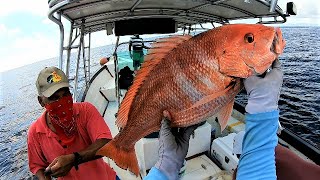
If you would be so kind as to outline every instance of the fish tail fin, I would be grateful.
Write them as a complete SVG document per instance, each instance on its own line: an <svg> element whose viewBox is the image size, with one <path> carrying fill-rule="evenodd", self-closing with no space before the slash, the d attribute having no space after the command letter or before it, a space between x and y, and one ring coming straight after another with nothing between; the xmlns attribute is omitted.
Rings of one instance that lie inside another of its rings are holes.
<svg viewBox="0 0 320 180"><path fill-rule="evenodd" d="M123 169L127 169L134 173L137 177L139 174L139 168L138 163L135 152L134 145L133 147L128 149L124 149L119 146L117 146L115 140L113 139L101 148L96 152L96 155L106 156L112 159L117 165L118 166Z"/></svg>

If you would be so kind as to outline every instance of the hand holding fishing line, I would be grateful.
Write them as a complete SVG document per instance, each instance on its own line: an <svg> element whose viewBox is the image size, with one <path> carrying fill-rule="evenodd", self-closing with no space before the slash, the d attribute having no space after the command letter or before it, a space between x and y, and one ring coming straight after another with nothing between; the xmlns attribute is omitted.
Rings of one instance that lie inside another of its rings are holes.
<svg viewBox="0 0 320 180"><path fill-rule="evenodd" d="M246 112L253 114L265 112L269 112L278 109L278 102L280 94L280 90L282 85L283 79L283 73L281 69L281 64L277 58L272 65L272 70L266 73L266 75L264 78L256 76L251 76L244 80L245 88L249 97L248 99L248 103L246 107Z"/></svg>
<svg viewBox="0 0 320 180"><path fill-rule="evenodd" d="M53 177L59 177L64 176L69 173L74 164L74 155L72 154L68 154L70 155L63 155L56 158L53 161L45 170L45 175L47 176L49 175Z"/></svg>
<svg viewBox="0 0 320 180"><path fill-rule="evenodd" d="M161 127L159 135L159 158L155 166L155 167L163 172L170 179L177 179L179 171L181 168L188 151L189 144L189 140L191 135L198 126L198 124L188 127L179 129L179 132L173 134L172 130L173 130L170 126L170 122L171 118L169 112L165 111L163 113L164 118L161 123Z"/></svg>

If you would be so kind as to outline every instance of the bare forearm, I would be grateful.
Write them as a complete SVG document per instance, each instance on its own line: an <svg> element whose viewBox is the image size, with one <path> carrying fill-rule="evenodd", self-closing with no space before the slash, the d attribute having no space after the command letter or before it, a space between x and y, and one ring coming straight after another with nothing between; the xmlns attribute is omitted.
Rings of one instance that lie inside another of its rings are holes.
<svg viewBox="0 0 320 180"><path fill-rule="evenodd" d="M109 140L107 139L99 139L95 141L95 142L85 149L79 152L78 152L81 158L82 159L76 159L76 155L72 154L63 155L56 158L51 163L46 169L46 170L51 176L56 177L61 177L66 175L71 169L74 165L76 165L100 158L101 158L101 156L97 156L95 155L97 151L98 150L106 144ZM42 177L41 171L40 173L38 177Z"/></svg>
<svg viewBox="0 0 320 180"><path fill-rule="evenodd" d="M97 140L87 148L86 149L79 152L78 152L82 158L81 164L82 163L97 159L103 157L101 156L97 156L95 155L98 150L102 147L108 142L111 140L109 139L99 139Z"/></svg>

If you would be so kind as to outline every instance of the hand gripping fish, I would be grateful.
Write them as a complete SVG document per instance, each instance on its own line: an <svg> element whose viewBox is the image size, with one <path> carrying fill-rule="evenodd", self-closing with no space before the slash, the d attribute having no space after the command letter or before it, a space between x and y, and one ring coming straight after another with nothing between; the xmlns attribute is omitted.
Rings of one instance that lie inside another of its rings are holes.
<svg viewBox="0 0 320 180"><path fill-rule="evenodd" d="M151 133L159 130L163 111L168 110L172 116L171 127L185 127L199 123L216 114L222 129L225 128L232 111L235 96L242 88L241 78L246 78L254 74L262 74L270 67L272 63L283 51L285 44L280 29L261 25L235 24L237 25L225 25L205 32L195 36L175 36L159 40L152 44L152 48L148 52L147 56L132 85L121 104L116 123L122 130L111 141L100 149L96 154L106 156L114 160L118 166L124 169L128 169L138 176L139 169L134 147L138 140Z"/></svg>

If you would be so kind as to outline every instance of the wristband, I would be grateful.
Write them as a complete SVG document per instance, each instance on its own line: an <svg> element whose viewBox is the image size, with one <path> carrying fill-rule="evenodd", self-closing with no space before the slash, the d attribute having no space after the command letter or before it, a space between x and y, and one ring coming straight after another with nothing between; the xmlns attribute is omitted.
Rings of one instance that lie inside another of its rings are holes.
<svg viewBox="0 0 320 180"><path fill-rule="evenodd" d="M80 167L78 167L82 160L82 158L78 152L75 152L73 153L75 157L74 162L74 166L77 171L79 168Z"/></svg>

